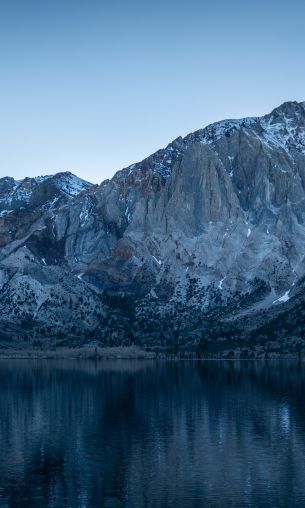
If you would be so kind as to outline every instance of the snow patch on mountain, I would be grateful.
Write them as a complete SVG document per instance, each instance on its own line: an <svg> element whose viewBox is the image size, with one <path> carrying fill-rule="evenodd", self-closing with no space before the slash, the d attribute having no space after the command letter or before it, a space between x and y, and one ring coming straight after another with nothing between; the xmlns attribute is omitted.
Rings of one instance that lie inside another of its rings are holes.
<svg viewBox="0 0 305 508"><path fill-rule="evenodd" d="M268 145L273 146L280 147L286 151L291 148L295 148L305 153L305 129L300 129L293 119L290 119L285 117L283 122L274 123L274 120L271 116L269 119L260 121L264 130L262 135L264 139Z"/></svg>
<svg viewBox="0 0 305 508"><path fill-rule="evenodd" d="M71 173L62 173L56 180L56 184L60 190L66 194L71 197L75 197L81 192L90 188L92 184L78 177Z"/></svg>
<svg viewBox="0 0 305 508"><path fill-rule="evenodd" d="M273 304L278 303L283 303L287 302L290 298L289 296L290 290L286 291L282 296L275 300L274 300Z"/></svg>

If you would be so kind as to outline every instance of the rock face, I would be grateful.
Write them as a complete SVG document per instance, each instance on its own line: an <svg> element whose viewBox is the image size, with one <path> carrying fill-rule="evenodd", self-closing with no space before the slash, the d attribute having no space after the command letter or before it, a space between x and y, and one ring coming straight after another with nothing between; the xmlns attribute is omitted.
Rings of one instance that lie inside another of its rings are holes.
<svg viewBox="0 0 305 508"><path fill-rule="evenodd" d="M305 273L305 103L288 102L263 117L219 122L175 141L143 161L124 169L99 186L93 186L68 173L16 182L10 177L0 179L0 304L3 342L23 340L75 343L94 340L103 343L137 343L174 347L195 344L199 350L213 349L215 342L241 348L271 339L266 327L272 327L272 343L286 337L292 326L294 346L302 339L303 322L296 310L303 300Z"/></svg>

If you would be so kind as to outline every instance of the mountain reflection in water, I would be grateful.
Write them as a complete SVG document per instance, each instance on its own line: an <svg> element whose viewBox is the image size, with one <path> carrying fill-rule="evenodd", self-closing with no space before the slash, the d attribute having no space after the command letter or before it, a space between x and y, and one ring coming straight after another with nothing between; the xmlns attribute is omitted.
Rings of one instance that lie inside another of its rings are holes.
<svg viewBox="0 0 305 508"><path fill-rule="evenodd" d="M304 402L305 368L302 362L284 361L257 362L209 361L162 362L130 361L57 361L0 360L0 507L139 507L270 507L305 506L305 406Z"/></svg>

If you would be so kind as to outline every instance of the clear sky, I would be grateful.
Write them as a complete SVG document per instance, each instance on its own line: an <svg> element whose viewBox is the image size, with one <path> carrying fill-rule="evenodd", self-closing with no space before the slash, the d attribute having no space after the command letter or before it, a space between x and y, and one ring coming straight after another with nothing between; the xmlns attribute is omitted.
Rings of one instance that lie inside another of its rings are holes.
<svg viewBox="0 0 305 508"><path fill-rule="evenodd" d="M95 183L112 176L117 170L141 159L167 144L178 135L184 135L214 121L226 118L261 115L268 112L285 100L305 100L305 2L296 0L242 0L183 0L0 0L0 176L8 175L19 178L68 170Z"/></svg>

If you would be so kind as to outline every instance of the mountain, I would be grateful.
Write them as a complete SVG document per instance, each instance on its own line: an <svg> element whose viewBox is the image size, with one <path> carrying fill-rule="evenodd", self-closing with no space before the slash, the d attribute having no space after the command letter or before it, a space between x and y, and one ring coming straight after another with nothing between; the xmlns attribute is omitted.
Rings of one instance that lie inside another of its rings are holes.
<svg viewBox="0 0 305 508"><path fill-rule="evenodd" d="M255 356L292 353L300 355L304 347L305 215L305 103L286 102L264 117L222 121L176 140L143 161L117 172L112 179L94 186L68 173L16 182L8 177L0 179L0 328L2 347L14 347L91 344L124 345L132 343L151 348L174 351L194 350L198 355Z"/></svg>

